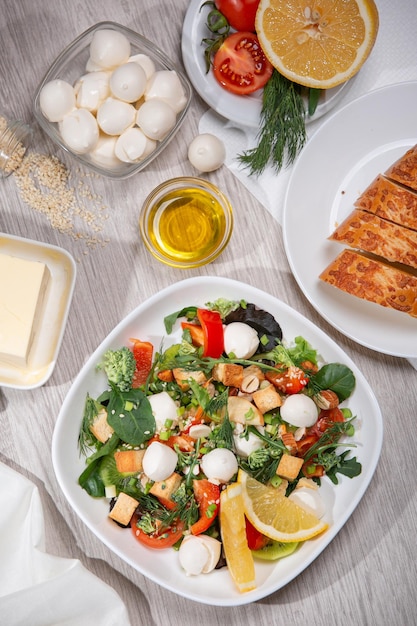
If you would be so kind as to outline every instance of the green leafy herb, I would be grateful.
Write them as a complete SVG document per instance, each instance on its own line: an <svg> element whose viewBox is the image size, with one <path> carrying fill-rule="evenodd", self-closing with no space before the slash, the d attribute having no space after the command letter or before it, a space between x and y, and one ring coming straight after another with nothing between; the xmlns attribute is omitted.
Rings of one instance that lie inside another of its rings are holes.
<svg viewBox="0 0 417 626"><path fill-rule="evenodd" d="M258 145L239 156L239 161L250 170L250 174L259 175L263 173L270 162L278 172L285 164L291 165L306 141L305 114L305 106L301 91L301 87L286 78L275 70L264 88L261 115L260 129Z"/></svg>
<svg viewBox="0 0 417 626"><path fill-rule="evenodd" d="M88 492L92 497L100 497L104 496L105 492L104 484L99 472L99 466L102 458L113 452L119 444L120 438L114 433L110 439L105 443L92 455L87 460L87 466L78 479L80 486Z"/></svg>
<svg viewBox="0 0 417 626"><path fill-rule="evenodd" d="M331 363L325 365L315 374L310 379L309 385L316 393L320 391L328 389L335 392L341 402L350 396L355 387L355 378L353 372L345 365L337 363Z"/></svg>
<svg viewBox="0 0 417 626"><path fill-rule="evenodd" d="M145 394L139 389L132 389L126 392L121 392L114 384L107 408L108 414L107 421L112 427L117 435L125 442L134 446L140 445L152 437L156 429L155 421L149 401Z"/></svg>
<svg viewBox="0 0 417 626"><path fill-rule="evenodd" d="M193 306L189 306L191 307L186 307L169 315L164 318L164 323L167 334L171 333L176 322L179 318L184 317L191 319L195 318L197 311L197 307Z"/></svg>

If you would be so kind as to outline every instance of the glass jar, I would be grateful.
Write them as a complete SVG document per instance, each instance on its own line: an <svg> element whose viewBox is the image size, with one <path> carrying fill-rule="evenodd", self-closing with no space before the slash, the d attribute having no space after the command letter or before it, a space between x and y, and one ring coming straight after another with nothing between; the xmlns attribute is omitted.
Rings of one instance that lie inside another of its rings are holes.
<svg viewBox="0 0 417 626"><path fill-rule="evenodd" d="M17 169L21 164L24 156L31 142L32 136L32 128L20 120L11 119L4 111L0 110L0 178L5 178Z"/></svg>

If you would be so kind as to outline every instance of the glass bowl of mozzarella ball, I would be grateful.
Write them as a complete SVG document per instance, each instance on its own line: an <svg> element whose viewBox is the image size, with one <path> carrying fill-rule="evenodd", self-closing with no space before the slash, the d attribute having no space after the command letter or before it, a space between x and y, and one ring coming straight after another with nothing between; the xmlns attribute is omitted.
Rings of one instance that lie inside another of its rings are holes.
<svg viewBox="0 0 417 626"><path fill-rule="evenodd" d="M162 152L175 135L184 120L190 104L192 91L188 79L163 52L140 34L113 22L101 22L85 31L59 55L43 79L36 92L33 105L34 114L40 126L52 140L82 164L99 174L115 179L125 179L142 170Z"/></svg>

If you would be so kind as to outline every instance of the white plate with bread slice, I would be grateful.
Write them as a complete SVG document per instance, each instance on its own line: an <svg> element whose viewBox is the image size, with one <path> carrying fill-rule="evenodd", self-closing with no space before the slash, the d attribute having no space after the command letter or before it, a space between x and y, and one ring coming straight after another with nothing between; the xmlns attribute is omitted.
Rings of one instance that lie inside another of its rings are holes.
<svg viewBox="0 0 417 626"><path fill-rule="evenodd" d="M384 211L389 203L389 197L383 193L378 196L378 219L394 222L399 246L408 246L408 251L400 264L387 252L394 247L391 233L384 243L385 228L374 229L380 248L364 250L364 239L329 239L354 210L360 208L372 214L370 201L377 192L376 180L378 176L385 182L393 177L391 167L417 144L415 105L417 97L417 82L404 82L373 91L350 103L328 118L307 143L295 164L289 183L284 204L283 227L285 249L294 276L303 292L312 305L333 327L360 344L382 353L407 358L417 357L417 269L412 264L416 253L413 243L417 232L417 192L406 188L412 184L413 173L405 168L401 182L393 181L400 198L405 190L410 202L416 201L405 224L401 218L406 206L399 201L394 214ZM336 261L339 254L347 252L352 266ZM335 285L319 278L328 269ZM368 268L371 253L372 269Z"/></svg>

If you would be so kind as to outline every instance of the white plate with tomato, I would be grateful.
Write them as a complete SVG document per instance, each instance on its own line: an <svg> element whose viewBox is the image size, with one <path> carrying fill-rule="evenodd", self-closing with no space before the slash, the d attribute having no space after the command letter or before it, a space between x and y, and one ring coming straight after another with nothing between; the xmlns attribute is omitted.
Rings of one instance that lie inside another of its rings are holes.
<svg viewBox="0 0 417 626"><path fill-rule="evenodd" d="M263 89L259 88L251 94L239 94L239 89L236 85L225 87L220 85L211 68L207 71L206 62L204 54L205 48L203 40L214 36L207 27L207 16L214 7L205 4L205 0L191 0L184 20L182 34L182 53L184 65L189 78L193 86L202 99L217 113L237 125L255 128L259 127L261 114ZM226 39L222 47L222 54L228 56L233 44L238 44L241 37L247 36L254 38L254 6L258 4L255 0L242 0L230 2L229 0L218 0L216 4L229 18L242 35L235 35L235 29L231 27L231 38ZM351 81L331 89L322 91L314 115L310 117L306 115L306 122L318 119L334 107L345 93ZM232 68L239 73L250 68L254 61L250 54L242 50L239 54L234 53L233 58L237 66Z"/></svg>
<svg viewBox="0 0 417 626"><path fill-rule="evenodd" d="M181 281L163 290L140 305L119 323L90 357L76 378L64 402L57 420L52 440L52 461L59 485L73 510L92 532L113 552L133 568L167 590L199 603L221 606L237 606L257 601L275 592L289 583L309 566L329 544L348 520L367 489L376 468L381 449L383 428L381 412L372 390L359 370L342 349L323 332L303 316L269 294L249 285L228 278L199 276ZM245 300L270 313L281 326L283 335L289 341L301 335L317 350L324 362L345 364L353 372L356 383L352 394L346 404L356 418L354 441L356 446L354 453L362 467L361 473L352 479L342 475L336 486L326 476L321 486L326 512L324 520L329 526L325 532L300 546L295 552L284 559L273 562L256 561L256 589L247 593L239 593L226 567L198 576L186 576L179 563L178 552L171 548L155 550L137 541L130 530L117 525L109 517L109 502L104 498L92 498L77 482L85 467L85 459L79 450L78 441L83 415L86 396L98 397L106 386L106 375L96 367L108 349L117 349L124 345L128 346L130 337L139 337L141 341L150 341L154 346L169 345L179 340L180 329L167 337L164 321L165 317L188 306L204 307L219 298L238 301Z"/></svg>

